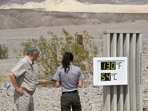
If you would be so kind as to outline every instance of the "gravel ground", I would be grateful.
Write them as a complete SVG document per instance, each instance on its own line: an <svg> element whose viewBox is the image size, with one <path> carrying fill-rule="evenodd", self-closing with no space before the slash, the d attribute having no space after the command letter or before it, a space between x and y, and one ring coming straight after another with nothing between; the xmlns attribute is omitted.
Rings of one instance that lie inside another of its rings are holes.
<svg viewBox="0 0 148 111"><path fill-rule="evenodd" d="M35 111L60 111L60 102L61 90L60 88L50 87L37 87L37 88L34 95L35 107ZM80 100L81 98L82 111L94 111L99 110L97 111L102 111L103 107L102 96L102 87L95 87L89 84L86 88L86 86L80 89L79 90ZM7 90L4 86L5 84L3 83L1 84L0 85L0 95L1 93L0 100L0 111L15 111L15 106L13 100L13 94L14 90L12 86Z"/></svg>

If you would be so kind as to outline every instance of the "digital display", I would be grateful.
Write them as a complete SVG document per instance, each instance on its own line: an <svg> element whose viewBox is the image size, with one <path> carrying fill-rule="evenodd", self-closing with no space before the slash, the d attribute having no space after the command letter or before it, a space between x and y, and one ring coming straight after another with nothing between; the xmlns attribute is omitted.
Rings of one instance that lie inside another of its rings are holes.
<svg viewBox="0 0 148 111"><path fill-rule="evenodd" d="M116 70L116 62L101 62L101 70Z"/></svg>
<svg viewBox="0 0 148 111"><path fill-rule="evenodd" d="M101 81L111 81L111 73L101 73Z"/></svg>
<svg viewBox="0 0 148 111"><path fill-rule="evenodd" d="M127 69L128 67L127 61L127 57L94 57L93 60L93 72L94 76L93 79L94 85L98 85L101 86L101 85L105 86L110 85L108 86L115 85L127 85L128 83Z"/></svg>

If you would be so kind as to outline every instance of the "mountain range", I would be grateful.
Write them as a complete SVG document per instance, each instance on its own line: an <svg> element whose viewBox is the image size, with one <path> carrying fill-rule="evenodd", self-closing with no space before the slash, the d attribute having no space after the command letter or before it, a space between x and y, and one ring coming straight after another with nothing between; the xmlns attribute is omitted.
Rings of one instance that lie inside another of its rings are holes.
<svg viewBox="0 0 148 111"><path fill-rule="evenodd" d="M147 21L148 21L148 12L147 14L148 8L148 4L146 5L114 5L98 4L88 5L88 4L101 2L106 1L110 2L110 0L58 0L9 0L0 0L0 5L1 3L0 10L0 29L10 29L29 28L33 28L51 26L62 26L67 25L65 26L72 25L85 25L83 24L93 25L105 23L114 23L133 22L138 20ZM131 2L135 2L139 0L120 0L121 1ZM148 0L140 0L139 1L143 2ZM22 4L23 1L26 4ZM85 3L88 2L90 3Z"/></svg>
<svg viewBox="0 0 148 111"><path fill-rule="evenodd" d="M74 13L68 12L59 12L51 11L53 12L43 11L38 11L26 9L0 9L0 30L7 29L11 29L30 28L44 27L55 26L63 26L76 25L80 26L81 25L94 25L108 23L123 23L128 22L143 21L147 21L148 15L148 14L137 13L137 14L119 13L94 13L76 12L72 12Z"/></svg>

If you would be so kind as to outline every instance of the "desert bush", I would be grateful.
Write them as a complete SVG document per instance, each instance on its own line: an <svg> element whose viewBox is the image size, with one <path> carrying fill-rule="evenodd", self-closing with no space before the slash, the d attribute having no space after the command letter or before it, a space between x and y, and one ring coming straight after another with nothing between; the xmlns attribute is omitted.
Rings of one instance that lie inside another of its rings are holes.
<svg viewBox="0 0 148 111"><path fill-rule="evenodd" d="M63 29L62 30L62 35L63 36L59 37L55 34L54 33L49 31L48 34L49 34L49 38L45 38L42 36L38 39L30 39L26 42L23 42L22 44L23 48L22 53L26 55L26 51L30 45L34 44L39 46L41 50L41 52L40 56L38 60L38 63L44 74L53 76L52 75L55 73L56 68L61 65L62 55L67 51L72 52L74 56L74 64L80 66L82 70L83 70L85 74L92 74L92 63L93 57L97 55L97 47L94 45L93 38L91 35L89 35L87 31L83 31L82 34L78 34L77 32L73 35L70 34L67 30Z"/></svg>
<svg viewBox="0 0 148 111"><path fill-rule="evenodd" d="M0 59L4 59L8 58L8 49L5 45L1 45L0 43Z"/></svg>

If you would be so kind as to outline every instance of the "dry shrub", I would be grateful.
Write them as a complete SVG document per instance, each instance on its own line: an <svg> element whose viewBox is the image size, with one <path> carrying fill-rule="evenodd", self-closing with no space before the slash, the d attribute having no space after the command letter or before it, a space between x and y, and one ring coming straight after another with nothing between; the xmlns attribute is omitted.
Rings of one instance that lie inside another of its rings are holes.
<svg viewBox="0 0 148 111"><path fill-rule="evenodd" d="M38 39L30 39L26 42L24 42L22 43L23 49L24 50L18 51L23 53L21 54L25 54L27 50L30 45L35 44L39 46L41 50L41 55L38 60L38 62L37 62L40 69L45 75L44 77L52 77L55 72L57 67L61 65L62 55L66 52L72 52L74 56L74 64L80 66L83 72L87 75L92 74L92 59L97 55L98 51L97 47L94 42L94 37L90 36L87 31L83 31L83 32L78 34L77 32L74 34L70 34L67 30L63 29L62 28L61 36L59 36L50 31L48 32L49 36L49 38L45 38L42 36ZM42 75L41 77L43 77Z"/></svg>

